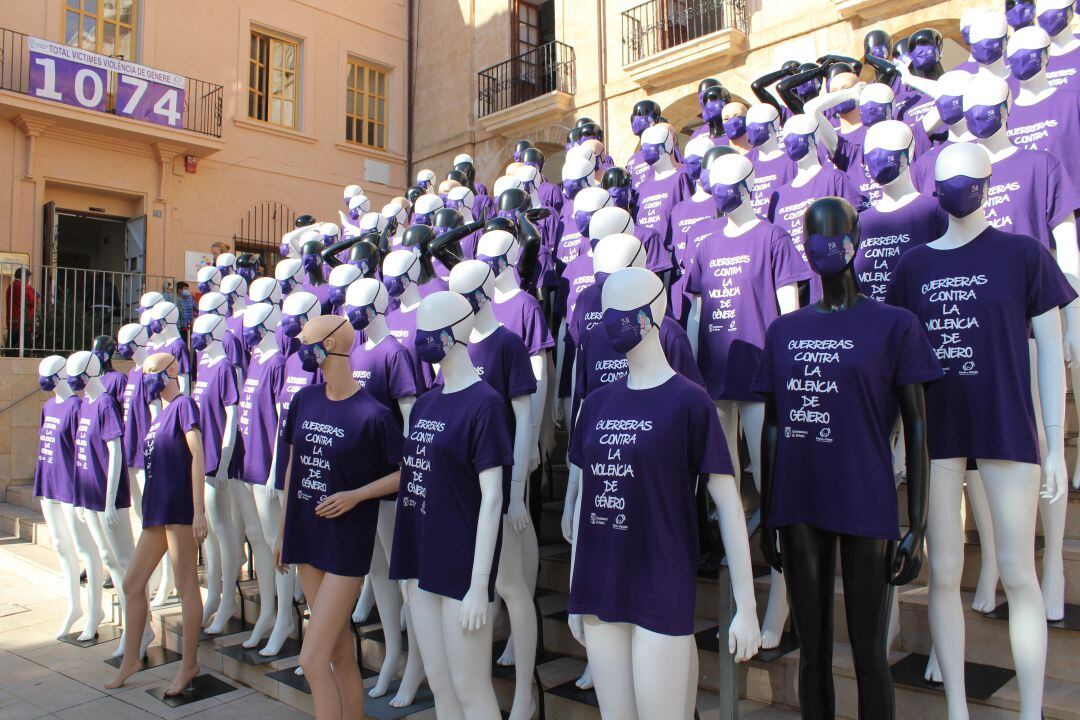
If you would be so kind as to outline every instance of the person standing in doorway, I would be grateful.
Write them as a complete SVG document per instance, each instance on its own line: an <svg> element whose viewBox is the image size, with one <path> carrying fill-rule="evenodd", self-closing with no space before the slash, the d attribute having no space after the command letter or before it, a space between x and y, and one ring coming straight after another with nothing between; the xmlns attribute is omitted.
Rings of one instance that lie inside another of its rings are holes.
<svg viewBox="0 0 1080 720"><path fill-rule="evenodd" d="M34 348L34 327L37 299L37 292L32 288L26 267L18 267L14 272L5 296L5 325L7 332L6 354L13 355L19 354L20 348Z"/></svg>

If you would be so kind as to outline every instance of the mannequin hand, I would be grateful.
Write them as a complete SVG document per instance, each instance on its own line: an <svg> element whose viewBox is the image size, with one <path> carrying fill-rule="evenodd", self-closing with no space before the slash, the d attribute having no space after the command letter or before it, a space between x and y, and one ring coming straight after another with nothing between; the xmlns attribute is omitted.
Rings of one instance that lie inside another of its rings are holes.
<svg viewBox="0 0 1080 720"><path fill-rule="evenodd" d="M557 401L553 404L552 411L552 415L554 424L560 427L564 427L564 419L563 404L561 401Z"/></svg>
<svg viewBox="0 0 1080 720"><path fill-rule="evenodd" d="M487 588L478 586L474 583L467 592L461 603L459 615L459 621L463 630L467 633L478 631L486 625L489 606Z"/></svg>
<svg viewBox="0 0 1080 720"><path fill-rule="evenodd" d="M539 443L531 447L529 466L529 473L530 475L540 466L541 453Z"/></svg>
<svg viewBox="0 0 1080 720"><path fill-rule="evenodd" d="M524 501L525 485L525 481L516 481L511 483L510 490L510 496L508 512L508 521L511 528L516 532L521 533L529 524L529 514Z"/></svg>
<svg viewBox="0 0 1080 720"><path fill-rule="evenodd" d="M1042 467L1043 485L1040 495L1042 499L1048 499L1050 503L1059 502L1068 490L1067 475L1062 453L1048 452Z"/></svg>
<svg viewBox="0 0 1080 720"><path fill-rule="evenodd" d="M1063 335L1063 352L1066 365L1069 369L1075 369L1080 366L1080 328L1071 327L1069 323L1065 323Z"/></svg>
<svg viewBox="0 0 1080 720"><path fill-rule="evenodd" d="M583 617L578 614L572 614L568 616L568 625L573 636L576 641L584 647L585 644L583 625Z"/></svg>
<svg viewBox="0 0 1080 720"><path fill-rule="evenodd" d="M276 571L283 575L286 574L288 570L287 566L283 564L281 560L282 552L282 539L279 532L279 537L275 542L273 550L273 561Z"/></svg>
<svg viewBox="0 0 1080 720"><path fill-rule="evenodd" d="M767 563L774 569L779 572L783 573L782 562L782 556L779 547L779 532L768 528L762 527L761 534L761 549Z"/></svg>
<svg viewBox="0 0 1080 720"><path fill-rule="evenodd" d="M350 491L342 491L334 494L328 497L318 504L315 510L316 517L329 518L335 518L345 514L354 508L361 500L359 493L354 490Z"/></svg>
<svg viewBox="0 0 1080 720"><path fill-rule="evenodd" d="M193 518L193 532L196 545L201 545L208 535L208 527L205 512L201 509L196 509Z"/></svg>
<svg viewBox="0 0 1080 720"><path fill-rule="evenodd" d="M105 514L106 526L110 528L116 527L120 521L119 513L114 504L106 503Z"/></svg>
<svg viewBox="0 0 1080 720"><path fill-rule="evenodd" d="M902 586L912 582L918 575L921 569L922 563L923 534L909 531L893 549L889 579L890 584L894 586Z"/></svg>
<svg viewBox="0 0 1080 720"><path fill-rule="evenodd" d="M573 503L567 502L564 506L561 522L561 529L563 537L569 544L573 545L574 539L574 527L573 525L574 511Z"/></svg>
<svg viewBox="0 0 1080 720"><path fill-rule="evenodd" d="M734 656L736 662L745 662L753 658L760 648L761 640L761 630L757 620L756 608L739 608L736 612L729 627L728 638L729 653Z"/></svg>

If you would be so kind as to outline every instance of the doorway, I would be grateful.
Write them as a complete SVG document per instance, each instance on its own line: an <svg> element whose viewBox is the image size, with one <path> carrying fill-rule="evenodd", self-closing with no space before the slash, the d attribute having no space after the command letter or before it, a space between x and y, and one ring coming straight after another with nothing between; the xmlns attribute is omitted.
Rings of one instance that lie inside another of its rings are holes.
<svg viewBox="0 0 1080 720"><path fill-rule="evenodd" d="M57 213L57 244L56 265L67 268L112 272L125 272L125 238L127 219L105 216L95 216L59 209Z"/></svg>

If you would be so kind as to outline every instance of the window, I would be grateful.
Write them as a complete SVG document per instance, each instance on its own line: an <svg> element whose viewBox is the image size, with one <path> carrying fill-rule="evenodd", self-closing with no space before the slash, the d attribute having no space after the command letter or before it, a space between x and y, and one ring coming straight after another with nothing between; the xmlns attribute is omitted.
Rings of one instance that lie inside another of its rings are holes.
<svg viewBox="0 0 1080 720"><path fill-rule="evenodd" d="M387 72L364 64L355 60L349 60L348 64L346 94L346 141L385 150L388 142L387 113Z"/></svg>
<svg viewBox="0 0 1080 720"><path fill-rule="evenodd" d="M522 0L518 0L517 11L516 55L526 53L536 48L540 43L540 11L538 7Z"/></svg>
<svg viewBox="0 0 1080 720"><path fill-rule="evenodd" d="M136 61L138 46L137 15L137 0L66 0L64 15L64 41L67 45L109 56L120 56L127 60Z"/></svg>
<svg viewBox="0 0 1080 720"><path fill-rule="evenodd" d="M298 76L299 48L298 43L252 30L251 35L249 69L248 117L283 127L293 129L297 128L298 109Z"/></svg>

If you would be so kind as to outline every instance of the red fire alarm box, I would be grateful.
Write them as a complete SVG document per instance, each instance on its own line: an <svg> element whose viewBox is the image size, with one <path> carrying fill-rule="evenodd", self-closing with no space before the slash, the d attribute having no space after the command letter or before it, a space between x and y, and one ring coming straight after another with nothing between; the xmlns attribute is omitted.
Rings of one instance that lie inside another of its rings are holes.
<svg viewBox="0 0 1080 720"><path fill-rule="evenodd" d="M197 172L198 159L196 156L188 155L185 158L185 171L188 173L193 174Z"/></svg>

